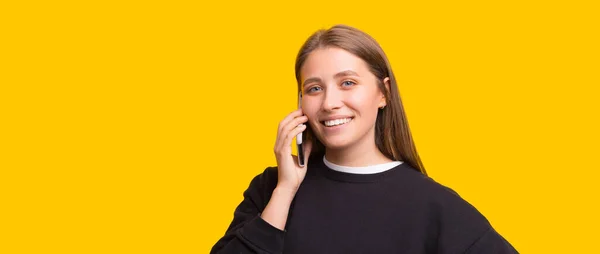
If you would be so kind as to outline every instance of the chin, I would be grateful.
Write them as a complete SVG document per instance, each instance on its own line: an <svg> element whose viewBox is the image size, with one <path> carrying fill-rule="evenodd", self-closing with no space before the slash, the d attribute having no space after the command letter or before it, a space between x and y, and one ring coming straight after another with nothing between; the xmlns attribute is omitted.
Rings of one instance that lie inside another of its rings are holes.
<svg viewBox="0 0 600 254"><path fill-rule="evenodd" d="M323 143L323 145L327 148L336 150L345 148L349 146L351 142L350 143L348 139L335 138L331 138L326 140Z"/></svg>

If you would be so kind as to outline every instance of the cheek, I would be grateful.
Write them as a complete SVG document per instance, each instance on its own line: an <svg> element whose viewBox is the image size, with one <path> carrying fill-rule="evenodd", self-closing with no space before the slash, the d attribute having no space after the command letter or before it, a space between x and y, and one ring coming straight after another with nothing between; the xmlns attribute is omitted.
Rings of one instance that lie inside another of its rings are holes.
<svg viewBox="0 0 600 254"><path fill-rule="evenodd" d="M304 104L302 108L303 110L303 114L308 117L309 121L312 121L312 119L316 119L317 114L318 110L318 108L316 108L313 106L307 106L307 104ZM310 105L309 103L308 105Z"/></svg>
<svg viewBox="0 0 600 254"><path fill-rule="evenodd" d="M352 104L359 108L363 111L368 112L376 112L380 101L380 96L381 96L378 92L371 89L362 89L362 91L356 91L351 98Z"/></svg>
<svg viewBox="0 0 600 254"><path fill-rule="evenodd" d="M347 102L353 109L357 111L363 116L377 112L377 107L378 103L377 100L370 96L358 96L353 98Z"/></svg>

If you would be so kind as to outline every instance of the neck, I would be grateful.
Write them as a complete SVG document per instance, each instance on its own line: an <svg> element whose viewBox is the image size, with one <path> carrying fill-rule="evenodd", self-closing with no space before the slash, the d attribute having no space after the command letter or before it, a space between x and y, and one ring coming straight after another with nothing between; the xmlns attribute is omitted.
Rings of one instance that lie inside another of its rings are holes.
<svg viewBox="0 0 600 254"><path fill-rule="evenodd" d="M393 161L385 156L376 146L373 132L372 138L362 141L345 148L335 149L325 148L325 157L330 162L342 166L357 167L361 167L391 162Z"/></svg>

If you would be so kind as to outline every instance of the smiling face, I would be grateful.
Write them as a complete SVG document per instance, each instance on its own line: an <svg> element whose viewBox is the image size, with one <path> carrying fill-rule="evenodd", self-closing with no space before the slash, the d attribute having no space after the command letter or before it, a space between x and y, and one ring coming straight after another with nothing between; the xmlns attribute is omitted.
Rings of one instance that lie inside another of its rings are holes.
<svg viewBox="0 0 600 254"><path fill-rule="evenodd" d="M339 150L357 146L373 146L375 135L375 124L379 107L386 105L385 97L379 88L376 76L371 73L366 63L358 57L340 48L330 47L315 50L309 54L300 71L303 96L302 101L303 112L308 117L310 126L315 134L327 149ZM388 83L388 77L384 82Z"/></svg>

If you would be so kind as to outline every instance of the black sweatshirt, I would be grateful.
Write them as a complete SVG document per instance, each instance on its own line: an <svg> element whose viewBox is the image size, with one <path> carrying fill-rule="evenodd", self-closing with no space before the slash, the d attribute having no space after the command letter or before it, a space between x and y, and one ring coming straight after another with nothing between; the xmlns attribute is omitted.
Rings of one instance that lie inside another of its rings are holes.
<svg viewBox="0 0 600 254"><path fill-rule="evenodd" d="M371 174L353 174L332 170L323 163L322 156L311 157L307 169L307 173L292 203L284 231L277 229L259 216L266 206L277 183L277 167L270 167L253 179L244 194L244 199L235 210L233 220L225 234L213 247L210 253L295 253L306 254L329 253L383 253L438 253L442 254L465 253L518 253L502 236L498 234L483 215L455 192L419 172L405 162L384 172Z"/></svg>

